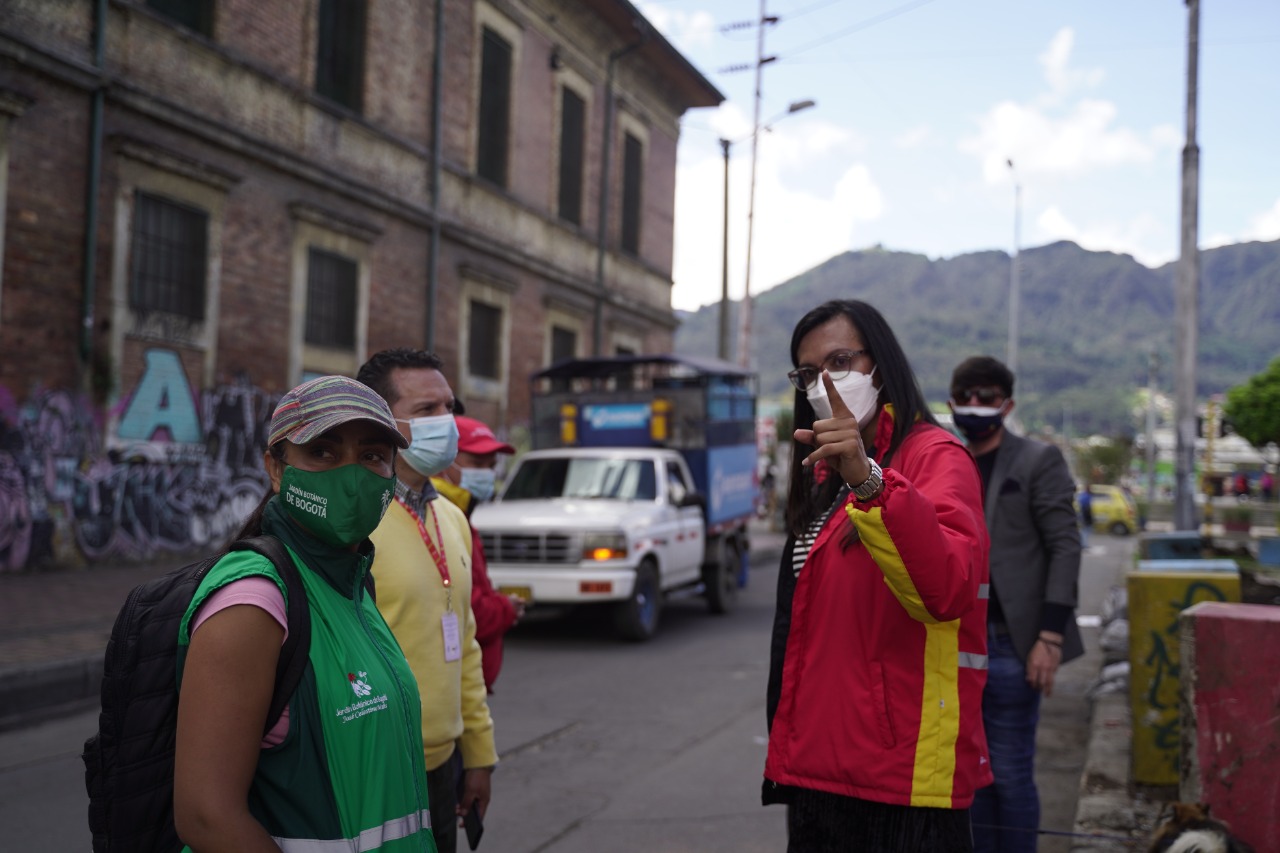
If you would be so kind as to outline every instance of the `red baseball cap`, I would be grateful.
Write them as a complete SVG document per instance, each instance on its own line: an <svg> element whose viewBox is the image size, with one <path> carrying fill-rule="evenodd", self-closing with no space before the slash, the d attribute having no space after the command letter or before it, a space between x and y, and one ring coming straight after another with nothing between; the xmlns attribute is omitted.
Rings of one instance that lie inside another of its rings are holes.
<svg viewBox="0 0 1280 853"><path fill-rule="evenodd" d="M479 456L494 453L515 454L515 448L509 444L498 440L490 428L482 422L472 418L460 415L455 418L459 434L458 450Z"/></svg>

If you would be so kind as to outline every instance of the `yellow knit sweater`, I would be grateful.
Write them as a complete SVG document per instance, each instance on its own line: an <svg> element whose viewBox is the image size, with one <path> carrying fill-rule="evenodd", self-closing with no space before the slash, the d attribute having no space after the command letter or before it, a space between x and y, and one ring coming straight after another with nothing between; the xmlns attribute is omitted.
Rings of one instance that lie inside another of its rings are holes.
<svg viewBox="0 0 1280 853"><path fill-rule="evenodd" d="M434 771L450 757L460 737L464 768L488 767L497 764L492 722L481 667L481 650L475 639L476 624L470 606L471 576L471 537L469 523L461 511L446 499L432 500L422 523L431 539L446 557L451 584L451 606L457 615L462 644L461 660L445 662L442 618L446 611L446 591L440 573L412 515L398 502L393 502L371 539L377 547L372 571L376 586L377 605L399 643L418 682L422 708L422 731L426 768ZM444 548L436 539L436 529L430 516L434 510Z"/></svg>

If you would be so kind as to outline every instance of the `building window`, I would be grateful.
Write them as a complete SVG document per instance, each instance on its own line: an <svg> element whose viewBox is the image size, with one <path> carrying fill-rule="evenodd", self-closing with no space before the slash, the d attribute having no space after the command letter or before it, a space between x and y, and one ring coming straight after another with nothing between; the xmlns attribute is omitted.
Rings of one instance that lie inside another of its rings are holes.
<svg viewBox="0 0 1280 853"><path fill-rule="evenodd" d="M366 0L319 0L316 76L315 86L317 94L359 113L362 107L365 44Z"/></svg>
<svg viewBox="0 0 1280 853"><path fill-rule="evenodd" d="M558 326L553 326L551 337L551 364L561 361L574 358L577 353L577 336L576 331Z"/></svg>
<svg viewBox="0 0 1280 853"><path fill-rule="evenodd" d="M213 33L214 0L147 0L148 7L171 20L207 37L211 37Z"/></svg>
<svg viewBox="0 0 1280 853"><path fill-rule="evenodd" d="M350 258L312 247L308 251L308 267L305 333L304 339L307 344L339 348L348 348L354 346L359 272L358 263Z"/></svg>
<svg viewBox="0 0 1280 853"><path fill-rule="evenodd" d="M561 219L576 225L581 225L582 192L584 160L585 116L585 101L570 89L565 86L562 90L560 141L558 215Z"/></svg>
<svg viewBox="0 0 1280 853"><path fill-rule="evenodd" d="M482 31L480 85L477 136L478 145L476 171L477 175L502 187L507 187L507 165L512 57L512 45L487 26Z"/></svg>
<svg viewBox="0 0 1280 853"><path fill-rule="evenodd" d="M634 255L639 255L641 208L641 196L643 161L643 146L640 139L627 132L624 137L621 231L621 246L624 252Z"/></svg>
<svg viewBox="0 0 1280 853"><path fill-rule="evenodd" d="M470 300L468 348L469 366L470 375L481 379L498 380L501 376L500 369L502 322L502 311L499 307L475 300Z"/></svg>
<svg viewBox="0 0 1280 853"><path fill-rule="evenodd" d="M203 321L205 314L209 217L205 211L139 191L135 195L132 252L132 275L129 296L129 308L143 314L160 312Z"/></svg>

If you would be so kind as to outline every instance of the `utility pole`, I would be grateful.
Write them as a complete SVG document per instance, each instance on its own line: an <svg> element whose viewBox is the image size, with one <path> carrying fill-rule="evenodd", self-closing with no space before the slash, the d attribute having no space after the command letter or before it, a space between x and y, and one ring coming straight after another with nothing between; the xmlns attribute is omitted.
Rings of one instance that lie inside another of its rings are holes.
<svg viewBox="0 0 1280 853"><path fill-rule="evenodd" d="M1014 238L1013 253L1011 262L1007 351L1006 356L1007 366L1016 378L1018 371L1019 317L1020 311L1020 243L1021 197L1021 186L1012 159L1007 159L1008 166L1013 176L1015 193L1014 218Z"/></svg>
<svg viewBox="0 0 1280 853"><path fill-rule="evenodd" d="M730 308L729 285L729 202L730 140L721 137L719 141L722 151L724 166L722 266L722 294L719 313L718 346L718 357L723 360L729 360L729 316Z"/></svg>
<svg viewBox="0 0 1280 853"><path fill-rule="evenodd" d="M755 84L753 130L751 141L751 171L747 229L747 251L744 290L741 312L740 335L738 351L738 363L744 367L751 367L750 343L752 316L751 281L755 191L757 167L758 140L760 131L760 115L762 96L762 73L764 65L777 59L764 56L764 40L766 27L777 22L777 17L768 17L766 9L767 0L761 0L757 32L757 54Z"/></svg>
<svg viewBox="0 0 1280 853"><path fill-rule="evenodd" d="M1149 354L1148 365L1148 395L1146 415L1146 442L1145 453L1147 478L1146 487L1146 504L1148 508L1148 518L1155 501L1155 483L1156 479L1155 468L1158 456L1155 441L1156 412L1155 407L1157 371L1158 367L1158 355L1153 349Z"/></svg>
<svg viewBox="0 0 1280 853"><path fill-rule="evenodd" d="M1199 0L1186 0L1188 11L1188 41L1186 123L1186 142L1183 150L1182 165L1180 260L1177 272L1175 339L1176 360L1175 411L1176 428L1174 521L1176 531L1196 530L1194 494L1195 490L1196 393L1197 375L1199 262L1198 245L1198 185L1199 151L1196 138L1198 55Z"/></svg>

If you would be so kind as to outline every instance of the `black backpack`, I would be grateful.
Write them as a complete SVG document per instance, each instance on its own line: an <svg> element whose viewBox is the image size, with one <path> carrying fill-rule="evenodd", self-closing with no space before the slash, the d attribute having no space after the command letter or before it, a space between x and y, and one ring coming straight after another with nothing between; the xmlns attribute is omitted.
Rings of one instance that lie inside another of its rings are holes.
<svg viewBox="0 0 1280 853"><path fill-rule="evenodd" d="M105 654L98 733L86 740L83 757L94 853L156 853L182 850L173 821L173 784L178 697L176 663L179 624L203 578L223 554L218 554L140 584L131 591L114 624ZM296 689L308 662L310 639L310 613L300 575L284 545L276 537L260 536L233 542L229 550L253 550L271 560L287 588L288 635L281 648L266 731L277 721Z"/></svg>

